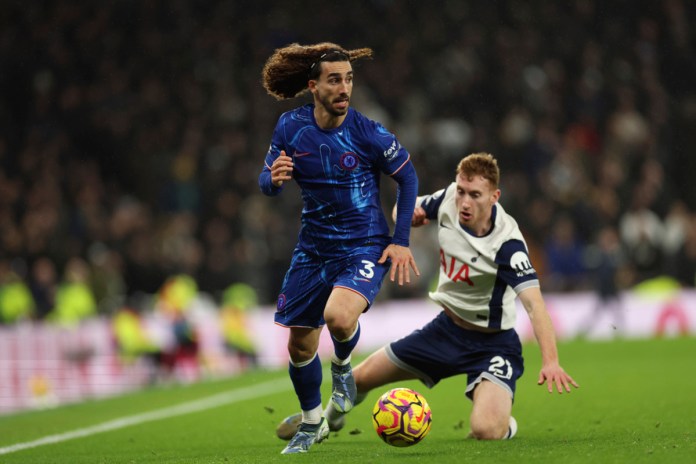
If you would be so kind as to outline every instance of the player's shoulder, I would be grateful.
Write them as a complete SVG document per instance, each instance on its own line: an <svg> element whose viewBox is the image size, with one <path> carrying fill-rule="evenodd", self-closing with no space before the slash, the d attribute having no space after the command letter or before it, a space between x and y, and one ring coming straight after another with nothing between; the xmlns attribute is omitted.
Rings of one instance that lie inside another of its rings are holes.
<svg viewBox="0 0 696 464"><path fill-rule="evenodd" d="M423 202L435 203L440 204L444 203L453 204L454 202L454 196L456 192L456 182L453 182L448 185L424 197Z"/></svg>
<svg viewBox="0 0 696 464"><path fill-rule="evenodd" d="M521 248L525 249L525 240L516 220L513 216L506 212L501 203L495 204L495 226L494 233L490 238L499 244L495 247L501 250L511 250L513 253Z"/></svg>
<svg viewBox="0 0 696 464"><path fill-rule="evenodd" d="M506 211L502 204L499 202L494 205L495 222L496 228L498 228L500 233L507 236L522 236L517 222L513 216Z"/></svg>
<svg viewBox="0 0 696 464"><path fill-rule="evenodd" d="M279 116L279 121L285 124L304 124L311 123L312 119L312 115L313 105L307 104L286 111Z"/></svg>
<svg viewBox="0 0 696 464"><path fill-rule="evenodd" d="M357 110L353 108L349 108L349 112L347 118L347 122L354 127L359 128L363 131L367 133L381 132L385 133L389 131L379 122L369 117Z"/></svg>

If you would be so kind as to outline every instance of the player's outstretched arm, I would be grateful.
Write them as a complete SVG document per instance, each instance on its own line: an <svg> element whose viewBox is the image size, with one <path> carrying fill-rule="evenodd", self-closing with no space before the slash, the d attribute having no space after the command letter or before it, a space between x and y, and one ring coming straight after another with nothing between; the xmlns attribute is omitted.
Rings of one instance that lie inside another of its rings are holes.
<svg viewBox="0 0 696 464"><path fill-rule="evenodd" d="M529 316L536 339L540 347L542 359L542 366L538 380L539 385L546 385L549 393L553 392L555 386L558 393L571 392L571 386L578 388L579 386L571 376L565 372L559 363L554 329L539 287L532 287L520 292L519 297Z"/></svg>

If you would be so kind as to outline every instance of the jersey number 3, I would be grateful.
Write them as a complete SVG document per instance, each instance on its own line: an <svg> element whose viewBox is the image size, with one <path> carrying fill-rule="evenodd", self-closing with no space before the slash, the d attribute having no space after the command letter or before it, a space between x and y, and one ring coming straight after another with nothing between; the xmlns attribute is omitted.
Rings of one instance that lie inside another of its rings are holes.
<svg viewBox="0 0 696 464"><path fill-rule="evenodd" d="M374 268L375 264L373 262L366 260L361 260L362 264L364 264L364 268L359 270L359 272L364 278L371 279L374 275Z"/></svg>

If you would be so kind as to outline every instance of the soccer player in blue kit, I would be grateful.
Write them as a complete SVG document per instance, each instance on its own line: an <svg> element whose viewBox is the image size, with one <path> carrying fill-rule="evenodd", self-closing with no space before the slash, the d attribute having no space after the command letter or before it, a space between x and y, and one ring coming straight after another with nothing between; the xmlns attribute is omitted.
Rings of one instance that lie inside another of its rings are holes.
<svg viewBox="0 0 696 464"><path fill-rule="evenodd" d="M313 443L321 442L330 432L323 414L321 396L322 368L317 352L321 330L326 324L334 345L331 366L333 390L329 402L336 411L348 412L356 401L356 388L350 363L351 354L360 336L359 316L371 306L387 273L401 285L410 282L410 271L420 274L409 247L410 221L418 190L418 179L409 154L399 143L395 136L378 123L370 120L349 106L353 85L352 61L372 56L372 49L347 50L331 42L307 46L293 44L276 50L266 63L262 74L264 86L268 93L280 100L296 97L308 91L313 96L313 102L282 114L277 123L259 180L260 189L268 196L280 194L286 181L294 180L300 187L304 204L299 237L277 301L276 324L289 328L289 373L302 410L301 425L282 453L287 454L306 452ZM400 215L392 237L380 201L380 177L384 173L398 183L397 206Z"/></svg>
<svg viewBox="0 0 696 464"><path fill-rule="evenodd" d="M510 439L517 431L517 422L511 415L516 383L524 371L521 343L515 330L516 310L515 299L519 298L530 319L534 334L540 348L542 364L538 379L538 385L546 384L550 393L554 387L561 393L579 385L560 367L554 329L543 299L538 278L529 258L525 242L515 220L507 214L498 200L501 193L498 187L500 172L495 158L491 154L477 153L463 158L458 165L455 182L444 189L417 199L417 205L410 219L414 228L436 220L440 247L440 271L437 288L429 297L442 307L442 311L424 327L378 350L353 370L358 392L357 403L372 389L399 380L418 379L431 388L442 379L465 374L467 379L466 395L473 403L470 419L471 436L478 439ZM325 414L331 430L338 430L344 425L345 413L329 404ZM298 426L296 414L285 419L278 427L278 437L285 438Z"/></svg>

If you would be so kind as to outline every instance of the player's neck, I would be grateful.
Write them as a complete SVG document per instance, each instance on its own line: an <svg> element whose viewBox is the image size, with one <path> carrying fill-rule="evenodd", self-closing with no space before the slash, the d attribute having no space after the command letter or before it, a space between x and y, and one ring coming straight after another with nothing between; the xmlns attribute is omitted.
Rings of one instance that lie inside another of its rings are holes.
<svg viewBox="0 0 696 464"><path fill-rule="evenodd" d="M493 223L492 218L489 218L481 224L470 226L465 225L460 222L461 227L468 231L468 233L476 237L481 237L485 236L490 232L493 227Z"/></svg>
<svg viewBox="0 0 696 464"><path fill-rule="evenodd" d="M316 124L323 130L329 130L334 129L338 127L342 124L346 117L347 113L343 115L338 116L330 113L325 110L318 105L316 105L314 109L314 116Z"/></svg>

